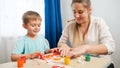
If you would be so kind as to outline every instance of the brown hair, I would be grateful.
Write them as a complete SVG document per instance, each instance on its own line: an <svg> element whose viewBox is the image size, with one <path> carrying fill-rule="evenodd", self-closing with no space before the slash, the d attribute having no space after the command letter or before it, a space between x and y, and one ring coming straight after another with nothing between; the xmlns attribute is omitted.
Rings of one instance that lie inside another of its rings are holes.
<svg viewBox="0 0 120 68"><path fill-rule="evenodd" d="M74 3L84 3L85 7L88 8L92 5L91 4L90 0L72 0L72 4L71 5Z"/></svg>
<svg viewBox="0 0 120 68"><path fill-rule="evenodd" d="M41 17L37 12L33 11L28 11L24 13L22 19L24 24L26 24L31 20L35 20L40 19L40 21L42 21Z"/></svg>

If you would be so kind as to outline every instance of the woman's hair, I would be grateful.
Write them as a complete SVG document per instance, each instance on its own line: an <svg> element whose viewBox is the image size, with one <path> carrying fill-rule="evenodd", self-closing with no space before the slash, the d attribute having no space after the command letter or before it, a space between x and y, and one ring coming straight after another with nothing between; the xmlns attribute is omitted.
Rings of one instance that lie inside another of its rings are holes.
<svg viewBox="0 0 120 68"><path fill-rule="evenodd" d="M35 20L40 19L38 20L42 21L41 17L37 12L33 11L28 11L24 13L22 19L24 24L26 24L31 20Z"/></svg>
<svg viewBox="0 0 120 68"><path fill-rule="evenodd" d="M78 46L83 44L83 39L84 41L83 36L83 35L80 30L80 25L78 23L74 23L76 24L72 26L74 26L73 37L72 45L74 46Z"/></svg>
<svg viewBox="0 0 120 68"><path fill-rule="evenodd" d="M84 3L84 5L87 9L88 8L92 5L91 4L90 0L72 0L72 4L71 5L75 3Z"/></svg>
<svg viewBox="0 0 120 68"><path fill-rule="evenodd" d="M79 46L77 45L82 45L83 43L84 38L82 32L80 30L80 25L81 24L75 23L74 27L73 38L72 45L73 45L77 46L75 45ZM72 0L72 4L70 5L73 5L75 3L83 3L83 4L86 8L90 8L91 4L90 0Z"/></svg>

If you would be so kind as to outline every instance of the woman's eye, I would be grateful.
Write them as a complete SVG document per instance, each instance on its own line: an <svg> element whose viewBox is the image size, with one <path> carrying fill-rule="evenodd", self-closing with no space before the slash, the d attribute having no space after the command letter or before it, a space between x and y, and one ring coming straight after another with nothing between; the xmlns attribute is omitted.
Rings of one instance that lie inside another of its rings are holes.
<svg viewBox="0 0 120 68"><path fill-rule="evenodd" d="M84 12L82 11L77 12L80 14L81 14Z"/></svg>
<svg viewBox="0 0 120 68"><path fill-rule="evenodd" d="M32 24L31 26L34 27L36 25Z"/></svg>
<svg viewBox="0 0 120 68"><path fill-rule="evenodd" d="M79 11L77 12L73 11L74 14L77 14L75 13L79 14L83 14L84 12L83 11Z"/></svg>
<svg viewBox="0 0 120 68"><path fill-rule="evenodd" d="M77 12L73 11L74 14Z"/></svg>

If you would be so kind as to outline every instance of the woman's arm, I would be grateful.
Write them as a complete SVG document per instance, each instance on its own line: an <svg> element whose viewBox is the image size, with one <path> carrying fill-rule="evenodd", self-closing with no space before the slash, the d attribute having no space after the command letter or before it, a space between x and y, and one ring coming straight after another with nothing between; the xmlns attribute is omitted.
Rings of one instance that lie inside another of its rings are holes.
<svg viewBox="0 0 120 68"><path fill-rule="evenodd" d="M22 56L26 56L26 59L30 59L37 58L39 54L42 55L44 55L40 52L36 52L32 54L13 54L11 55L11 59L12 61L16 61L22 57Z"/></svg>
<svg viewBox="0 0 120 68"><path fill-rule="evenodd" d="M101 45L87 45L86 49L87 47L86 52L86 53L95 54L103 54L104 55L108 53L108 50L104 44L99 44Z"/></svg>
<svg viewBox="0 0 120 68"><path fill-rule="evenodd" d="M93 54L99 54L104 55L108 53L108 51L105 45L99 44L101 45L83 45L75 48L71 48L69 54L70 57L74 57L74 58L82 55L86 53Z"/></svg>

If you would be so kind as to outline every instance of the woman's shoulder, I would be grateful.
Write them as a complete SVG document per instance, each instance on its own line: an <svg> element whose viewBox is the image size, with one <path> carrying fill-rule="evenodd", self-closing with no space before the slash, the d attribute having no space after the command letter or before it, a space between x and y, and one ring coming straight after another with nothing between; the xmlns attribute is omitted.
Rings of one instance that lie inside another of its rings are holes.
<svg viewBox="0 0 120 68"><path fill-rule="evenodd" d="M104 19L101 17L95 16L91 16L92 21L93 20L96 20L99 21Z"/></svg>
<svg viewBox="0 0 120 68"><path fill-rule="evenodd" d="M91 22L94 24L101 24L105 23L104 19L101 17L95 16L91 16Z"/></svg>
<svg viewBox="0 0 120 68"><path fill-rule="evenodd" d="M66 24L66 28L73 28L73 26L74 26L76 21L74 20L76 19L71 19L73 20L69 20Z"/></svg>
<svg viewBox="0 0 120 68"><path fill-rule="evenodd" d="M100 28L105 28L109 29L109 27L106 22L102 17L92 16L91 19L92 19L91 22L92 23L91 26L94 25L95 27L98 26Z"/></svg>

